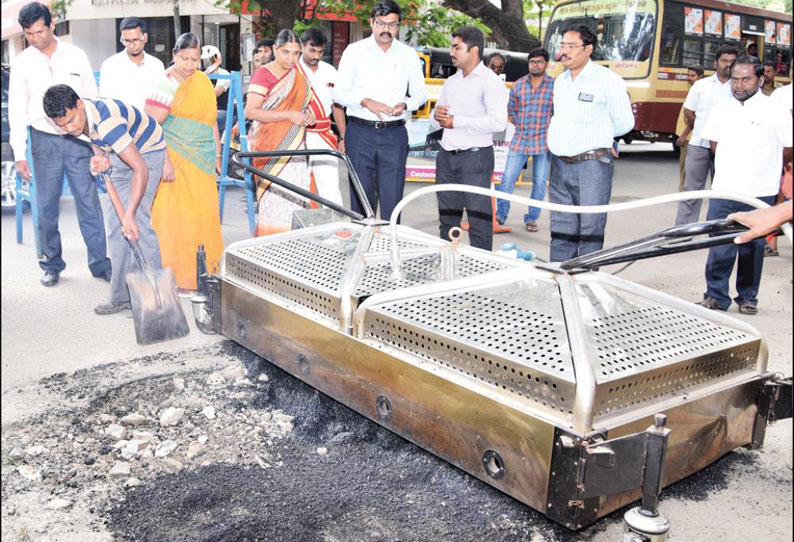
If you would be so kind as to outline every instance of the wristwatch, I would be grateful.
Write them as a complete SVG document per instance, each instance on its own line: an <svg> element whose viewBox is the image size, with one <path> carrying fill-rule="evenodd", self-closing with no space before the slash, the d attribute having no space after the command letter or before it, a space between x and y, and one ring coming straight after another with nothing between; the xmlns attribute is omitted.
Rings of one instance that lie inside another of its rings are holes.
<svg viewBox="0 0 794 542"><path fill-rule="evenodd" d="M340 142L344 141L344 136L340 136L342 135L338 136L338 141Z"/></svg>

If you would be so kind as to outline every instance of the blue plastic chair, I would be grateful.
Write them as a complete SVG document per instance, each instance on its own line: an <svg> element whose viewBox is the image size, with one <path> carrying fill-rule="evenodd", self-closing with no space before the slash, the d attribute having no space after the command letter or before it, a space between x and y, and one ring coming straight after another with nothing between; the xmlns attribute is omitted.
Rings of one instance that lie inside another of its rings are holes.
<svg viewBox="0 0 794 542"><path fill-rule="evenodd" d="M213 80L231 80L227 105L227 112L224 131L222 149L222 159L221 172L217 180L219 192L219 208L221 223L223 218L226 189L230 186L238 186L244 188L245 192L249 230L253 236L255 230L255 206L253 198L254 188L251 172L244 171L243 180L230 177L228 173L229 169L229 160L234 112L235 106L237 111L240 143L240 152L248 152L248 138L245 123L241 77L240 72L235 71L228 74L213 74L208 77Z"/></svg>

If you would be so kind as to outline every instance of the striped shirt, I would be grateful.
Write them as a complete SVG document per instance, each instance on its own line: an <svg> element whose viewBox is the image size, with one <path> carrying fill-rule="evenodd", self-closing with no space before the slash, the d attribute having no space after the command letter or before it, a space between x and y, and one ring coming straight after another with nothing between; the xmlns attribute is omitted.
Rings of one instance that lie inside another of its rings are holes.
<svg viewBox="0 0 794 542"><path fill-rule="evenodd" d="M529 75L520 78L511 88L508 106L508 117L517 128L509 149L521 154L534 155L545 153L547 149L547 131L553 111L553 98L554 78L545 74L537 90L533 90Z"/></svg>
<svg viewBox="0 0 794 542"><path fill-rule="evenodd" d="M119 100L101 98L84 100L89 130L88 136L92 144L107 152L113 151L117 154L121 153L130 143L134 143L141 154L167 148L161 127L151 116L132 106Z"/></svg>
<svg viewBox="0 0 794 542"><path fill-rule="evenodd" d="M569 69L557 77L554 84L554 112L548 129L548 147L553 154L559 156L573 156L596 149L607 149L612 146L614 137L620 136L630 131L634 125L634 118L625 83L622 78L607 68L588 61L573 81Z"/></svg>

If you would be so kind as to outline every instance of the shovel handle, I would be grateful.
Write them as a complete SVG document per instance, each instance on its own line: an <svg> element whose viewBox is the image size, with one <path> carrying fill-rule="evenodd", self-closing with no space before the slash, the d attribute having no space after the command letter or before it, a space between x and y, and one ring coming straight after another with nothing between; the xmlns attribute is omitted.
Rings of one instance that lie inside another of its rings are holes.
<svg viewBox="0 0 794 542"><path fill-rule="evenodd" d="M105 183L108 195L115 210L120 223L123 223L123 218L126 213L122 202L111 180L110 175L106 172L101 172L100 175ZM146 272L149 268L141 249L137 240L127 238L137 262L141 269Z"/></svg>

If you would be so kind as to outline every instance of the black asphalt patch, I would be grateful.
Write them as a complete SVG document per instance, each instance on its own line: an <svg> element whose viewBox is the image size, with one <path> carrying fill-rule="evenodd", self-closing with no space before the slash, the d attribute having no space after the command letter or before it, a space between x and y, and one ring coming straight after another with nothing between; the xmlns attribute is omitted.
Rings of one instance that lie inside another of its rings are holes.
<svg viewBox="0 0 794 542"><path fill-rule="evenodd" d="M110 528L124 540L225 542L272 541L395 541L418 540L491 541L528 541L537 533L550 542L587 541L614 522L622 522L622 509L577 534L565 529L526 506L470 476L322 394L246 350L228 342L228 353L238 355L253 380L263 370L270 380L255 393L253 404L259 408L279 409L294 417L294 431L274 446L284 466L265 468L255 465L217 464L157 477L136 490L110 510ZM715 463L701 475L677 483L673 492L679 497L700 499L703 480L716 480L705 485L712 490L723 486L736 458ZM317 447L327 447L328 455L318 455Z"/></svg>

